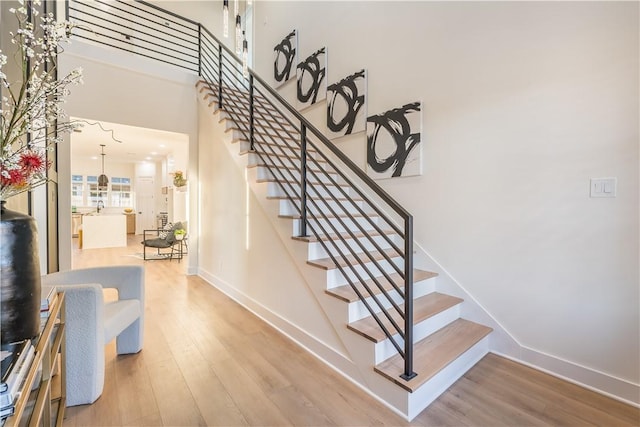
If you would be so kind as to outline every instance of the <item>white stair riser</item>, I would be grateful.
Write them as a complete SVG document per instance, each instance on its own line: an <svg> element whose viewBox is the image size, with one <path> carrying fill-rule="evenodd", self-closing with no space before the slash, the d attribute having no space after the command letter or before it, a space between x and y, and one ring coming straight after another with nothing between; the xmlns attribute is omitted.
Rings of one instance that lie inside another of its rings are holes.
<svg viewBox="0 0 640 427"><path fill-rule="evenodd" d="M333 201L332 194L336 199L341 200L346 198L343 192L350 196L351 190L347 187L343 187L339 188L333 185L329 185L325 184L325 187L317 183L307 185L307 197L318 198L328 198ZM284 191L282 187L286 188L289 193L294 194L300 194L299 189L302 187L297 183L283 183L282 186L278 183L274 182L268 182L268 196L274 197L288 195ZM308 203L312 206L317 206L320 210L327 206L322 200L315 200L315 205L312 201ZM346 199L344 203L349 203ZM327 212L328 215L331 212Z"/></svg>
<svg viewBox="0 0 640 427"><path fill-rule="evenodd" d="M309 228L308 235L314 235L313 230L320 235L329 234L346 231L346 227L352 230L373 230L373 226L372 223L377 224L380 218L376 217L363 217L345 218L315 219L308 215L308 223L307 228ZM294 233L298 233L300 227L299 223L300 219L295 219L293 222L293 227Z"/></svg>
<svg viewBox="0 0 640 427"><path fill-rule="evenodd" d="M285 168L298 167L298 161L295 159L283 156L275 156L269 155L265 153L251 152L239 150L240 153L243 153L248 156L247 166L260 165L265 165L267 164L271 167L275 167L279 169ZM287 172L283 171L283 176L288 176Z"/></svg>
<svg viewBox="0 0 640 427"><path fill-rule="evenodd" d="M328 206L324 203L318 203L318 206L311 204L307 207L310 212L316 213L320 212L325 213L330 212L329 207L337 212L344 212L353 215L361 215L357 207L365 213L369 213L369 209L366 209L362 201L347 202L343 201L338 202L336 201L328 201ZM298 210L293 206L299 206L300 201L296 200L296 205L290 201L285 199L286 200L280 200L280 215L299 215ZM324 209L318 209L321 205Z"/></svg>
<svg viewBox="0 0 640 427"><path fill-rule="evenodd" d="M364 303L360 301L356 301L348 304L348 316L349 322L354 322L363 318L370 316L370 314ZM431 279L422 281L413 285L413 295L414 299L418 298L427 294L435 291L435 280ZM392 298L394 302L403 308L404 302L402 298L395 289L390 291L387 291ZM371 296L365 299L369 305L374 309L374 312L379 313L381 310L379 306L375 302ZM378 300L382 302L385 309L391 308L391 304L383 294L377 295ZM387 282L386 278L381 277L378 281L383 284ZM404 291L404 286L400 286L400 290ZM373 284L372 291L374 286Z"/></svg>
<svg viewBox="0 0 640 427"><path fill-rule="evenodd" d="M421 340L432 334L456 320L460 317L460 304L456 305L414 325L414 342ZM396 351L388 338L383 341L375 345L375 358L376 364L380 363L388 358L397 355ZM403 347L404 342L397 333L393 338Z"/></svg>
<svg viewBox="0 0 640 427"><path fill-rule="evenodd" d="M254 137L254 142L256 147L260 147L260 144L265 144L271 147L275 153L290 155L292 151L297 158L301 149L299 144L294 141L277 137L273 137L256 134ZM249 133L247 130L246 135L240 131L234 129L232 137L232 141L235 142L239 141L242 150L247 150L250 148ZM311 149L308 153L313 154L316 152Z"/></svg>
<svg viewBox="0 0 640 427"><path fill-rule="evenodd" d="M270 179L286 177L289 180L296 181L300 181L301 177L300 170L298 169L283 170L271 172L267 167L263 166L258 167L257 179ZM315 173L307 172L307 179L311 182L322 182L328 184L332 183L331 178L335 183L340 183L340 181L337 174L333 173L325 174L324 172L314 171Z"/></svg>
<svg viewBox="0 0 640 427"><path fill-rule="evenodd" d="M346 274L354 283L363 280L367 280L372 277L377 277L382 275L380 269L372 263L369 262L364 264L365 269L361 265L342 267ZM332 268L327 271L327 286L330 287L343 285L348 283L341 271L337 268ZM383 270L390 274L397 272L388 261L382 260L377 262ZM403 258L398 257L392 259L402 272ZM356 274L357 273L361 278L360 280Z"/></svg>
<svg viewBox="0 0 640 427"><path fill-rule="evenodd" d="M293 159L299 159L300 148L292 144L290 146L279 141L266 141L267 146L262 151L269 154L274 154L285 156ZM249 141L241 137L233 139L234 141L239 140L239 147L240 151L247 151L251 149ZM260 147L265 147L260 145L261 140L256 140L255 148L259 150ZM296 160L296 166L299 166L300 161ZM234 131L234 138L235 136L237 131Z"/></svg>
<svg viewBox="0 0 640 427"><path fill-rule="evenodd" d="M254 107L254 116L256 127L260 127L265 126L263 122L268 121L272 123L274 127L280 128L280 125L293 129L290 123L275 110L267 105L255 104ZM242 121L249 122L249 107L248 98L244 99L233 99L234 109L234 115L240 116ZM209 98L210 106L216 113L218 110L218 93ZM222 110L224 114L227 114L226 110ZM273 123L274 121L278 123L278 124ZM233 100L229 100L230 103Z"/></svg>
<svg viewBox="0 0 640 427"><path fill-rule="evenodd" d="M421 387L413 393L409 393L409 410L407 415L409 419L412 419L420 413L438 397L443 393L465 373L485 356L489 350L489 336L486 336L472 347L442 370Z"/></svg>
<svg viewBox="0 0 640 427"><path fill-rule="evenodd" d="M290 148L282 147L282 151L279 147L263 147L258 144L254 146L254 150L259 153L261 153L264 158L264 164L279 167L283 167L283 166L296 169L300 167L300 163L299 150ZM320 160L316 163L313 159L319 159L319 154L315 152L309 152L307 158L308 167L312 168L316 171L326 165ZM245 152L249 151L249 143L243 144L239 149L240 152ZM261 163L257 161L254 163L249 164L257 164ZM256 158L258 158L256 153Z"/></svg>
<svg viewBox="0 0 640 427"><path fill-rule="evenodd" d="M344 241L335 236L332 240L326 240L322 242L311 242L308 246L308 260L320 259L328 257L327 249L331 254L346 253L350 253L349 248L358 253L365 251L374 251L379 249L386 249L391 248L391 243L384 236L379 235L370 237L362 236L355 239L348 236L343 236ZM402 247L397 242L396 235L391 235L389 239L397 246ZM373 242L378 246L377 248Z"/></svg>
<svg viewBox="0 0 640 427"><path fill-rule="evenodd" d="M273 136L275 140L284 139L292 141L298 141L298 145L300 145L300 133L289 125L283 125L279 123L272 122L265 122L265 120L257 120L253 130L254 135L269 140L269 136ZM237 131L244 129L248 137L249 133L249 120L248 120L238 125L227 113L222 113L227 120L224 122L224 129L226 132Z"/></svg>
<svg viewBox="0 0 640 427"><path fill-rule="evenodd" d="M272 153L257 149L257 152L261 153L262 158L256 153L247 152L247 150L242 150L238 149L239 152L245 153L249 156L247 166L260 165L274 165L277 167L284 167L282 166L297 168L300 166L300 159L298 158L280 155L274 156ZM320 161L318 164L314 164L309 166L317 170L325 164ZM317 156L317 153L310 153L310 156Z"/></svg>
<svg viewBox="0 0 640 427"><path fill-rule="evenodd" d="M348 281L339 269L335 268L327 271L327 286L328 288L341 286L349 283ZM355 274L348 269L344 269L348 276L354 283L360 281ZM358 272L362 278L366 280L370 276L359 268ZM395 272L395 268L393 271L386 271L389 273ZM391 270L390 266L387 270ZM376 272L380 275L382 273Z"/></svg>
<svg viewBox="0 0 640 427"><path fill-rule="evenodd" d="M264 110L259 110L254 113L255 122L254 123L254 133L277 135L284 137L291 138L295 140L300 140L299 132L283 119L275 117L269 117L269 113ZM245 117L245 120L240 127L234 120L228 120L225 124L225 130L228 131L242 127L249 127L248 110Z"/></svg>

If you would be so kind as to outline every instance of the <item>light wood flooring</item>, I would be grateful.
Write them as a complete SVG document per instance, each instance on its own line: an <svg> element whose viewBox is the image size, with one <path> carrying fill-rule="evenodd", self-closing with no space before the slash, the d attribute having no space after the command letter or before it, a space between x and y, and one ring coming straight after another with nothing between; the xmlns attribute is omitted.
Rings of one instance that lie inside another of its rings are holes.
<svg viewBox="0 0 640 427"><path fill-rule="evenodd" d="M129 248L74 250L74 268L102 265L127 264L144 264L146 268L146 317L144 350L136 355L116 356L114 342L106 347L106 375L103 395L94 404L67 408L64 426L238 426L242 425L261 426L367 426L371 425L468 426L640 426L640 410L495 355L488 355L410 424L201 279L194 276L186 276L187 261L143 261L130 255L141 251L140 236L130 236Z"/></svg>

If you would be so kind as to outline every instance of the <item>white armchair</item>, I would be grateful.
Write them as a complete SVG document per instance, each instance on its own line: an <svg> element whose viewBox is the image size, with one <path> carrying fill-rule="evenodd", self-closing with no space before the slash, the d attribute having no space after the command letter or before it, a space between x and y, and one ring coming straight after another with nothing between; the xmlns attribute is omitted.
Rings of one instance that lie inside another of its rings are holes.
<svg viewBox="0 0 640 427"><path fill-rule="evenodd" d="M66 305L66 340L67 406L93 403L102 393L104 382L105 358L105 345L117 337L117 354L137 353L142 349L144 325L144 270L142 266L108 266L74 270L50 274L42 277L42 286L53 286L65 291ZM118 293L118 301L104 302L103 288L116 288Z"/></svg>

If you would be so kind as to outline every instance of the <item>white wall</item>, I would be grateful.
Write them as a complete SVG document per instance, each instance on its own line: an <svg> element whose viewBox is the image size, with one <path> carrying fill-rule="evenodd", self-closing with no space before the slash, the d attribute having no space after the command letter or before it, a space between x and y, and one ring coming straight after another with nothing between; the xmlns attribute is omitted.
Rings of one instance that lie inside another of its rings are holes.
<svg viewBox="0 0 640 427"><path fill-rule="evenodd" d="M189 138L189 164L186 169L190 179L197 183L198 176L197 163L197 100L194 85L196 80L195 76L156 62L122 52L90 46L75 40L61 57L61 70L63 74L77 67L82 67L84 84L76 88L65 107L70 116L89 117L96 120L187 134ZM61 144L59 154L61 161L60 182L71 182L68 167L70 157L69 144ZM69 244L61 250L61 269L69 268L71 248ZM61 189L59 203L62 208L70 206L69 188ZM71 235L70 229L66 231L67 219L62 217L64 213L61 208L60 229L60 236ZM189 256L189 271L193 272L197 263L197 252ZM191 198L190 212L197 212L197 198ZM190 243L197 240L197 230L190 226L192 233ZM156 177L156 182L161 182L160 170ZM195 216L190 222L196 225Z"/></svg>
<svg viewBox="0 0 640 427"><path fill-rule="evenodd" d="M328 52L328 78L329 84L364 67L368 70L368 110L371 115L418 99L423 102L424 175L379 182L415 216L415 240L488 310L525 349L633 384L636 398L640 376L639 309L638 2L267 2L256 2L256 71L269 82L273 82L273 48L291 29L299 29L299 59L326 45ZM589 198L589 178L610 176L618 178L617 198ZM365 166L364 134L337 142L360 166ZM325 103L307 113L317 123L324 114ZM294 83L280 91L292 100Z"/></svg>
<svg viewBox="0 0 640 427"><path fill-rule="evenodd" d="M311 346L315 340L340 353L342 346L322 309L289 255L278 234L248 186L244 168L238 167L225 145L224 137L229 138L211 115L211 109L205 107L200 109L200 163L201 179L200 192L197 196L200 200L200 217L199 274L277 326L279 321L287 325L282 328L294 336L296 329L300 331L300 342L310 337L307 343ZM237 143L232 148L238 151Z"/></svg>

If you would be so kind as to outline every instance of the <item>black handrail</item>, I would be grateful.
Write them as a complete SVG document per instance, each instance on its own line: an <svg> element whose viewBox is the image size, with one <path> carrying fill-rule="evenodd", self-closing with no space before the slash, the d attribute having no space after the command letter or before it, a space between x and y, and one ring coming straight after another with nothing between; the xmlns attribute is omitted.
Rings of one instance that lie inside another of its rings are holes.
<svg viewBox="0 0 640 427"><path fill-rule="evenodd" d="M405 362L402 378L407 380L415 376L413 365L413 218L407 211L268 84L250 68L246 77L242 76L242 60L202 25L144 1L138 0L134 4L118 0L119 7L113 7L123 14L146 21L139 26L167 35L159 38L144 30L128 36L126 43L107 32L123 35L135 28L115 22L124 18L119 14L112 15L118 20L108 20L116 29L102 27L106 32L96 34L115 41L110 43L84 35L76 36L157 60L195 72L202 77L208 91L206 98L213 96L218 108L226 113L249 146L247 151L255 155L277 183L282 195L277 197L287 201L299 223L299 235L317 241ZM80 0L66 0L67 17L100 28L100 24L83 17L83 12L97 20L104 19L68 5L73 3L92 8ZM404 226L399 227L379 205L380 201L399 217ZM387 236L382 223L386 224L403 241L403 245L396 244L393 237ZM385 267L385 263L403 280L405 289L400 288ZM387 282L402 300L404 304L397 304L382 283ZM385 305L385 300L404 321L399 323ZM398 256L404 261L400 268L394 261ZM382 257L378 260L369 248L375 249ZM378 203L370 197L368 191L375 193ZM184 35L184 38L166 32L169 30ZM384 301L377 296L376 288L384 297ZM185 30L173 28L169 23L179 26ZM383 316L392 328L384 325ZM376 234L383 243L376 242ZM394 337L397 333L403 343ZM186 54L184 49L195 53ZM136 11L125 10L126 6Z"/></svg>

